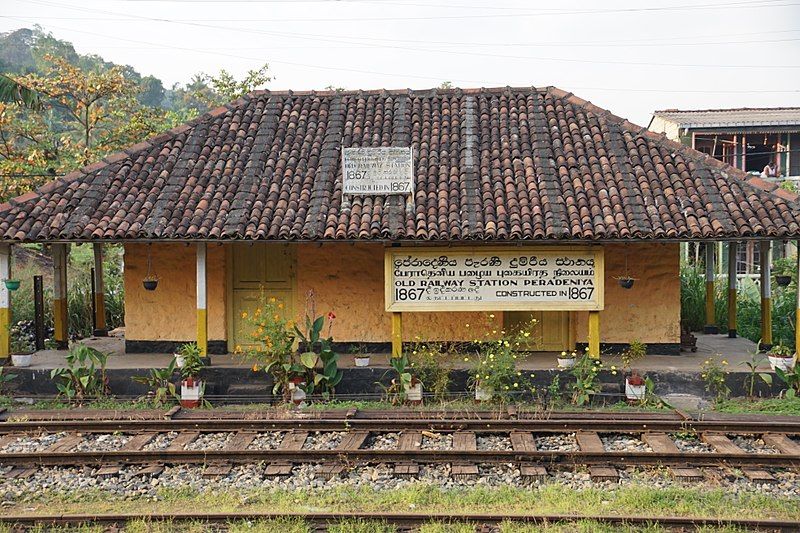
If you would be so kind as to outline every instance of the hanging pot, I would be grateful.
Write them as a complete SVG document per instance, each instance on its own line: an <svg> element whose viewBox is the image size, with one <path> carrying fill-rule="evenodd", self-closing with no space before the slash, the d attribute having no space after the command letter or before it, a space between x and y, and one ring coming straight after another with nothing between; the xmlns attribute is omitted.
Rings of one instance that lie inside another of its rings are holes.
<svg viewBox="0 0 800 533"><path fill-rule="evenodd" d="M776 275L775 278L776 283L780 286L785 287L789 285L791 281L791 276L789 275Z"/></svg>
<svg viewBox="0 0 800 533"><path fill-rule="evenodd" d="M143 285L145 290L152 291L156 290L158 284L158 280L157 279L153 280L154 279L146 280L143 280Z"/></svg>
<svg viewBox="0 0 800 533"><path fill-rule="evenodd" d="M635 279L623 277L618 279L619 285L624 289L630 289L633 287Z"/></svg>
<svg viewBox="0 0 800 533"><path fill-rule="evenodd" d="M15 291L19 289L21 281L17 279L6 279L5 278L4 283L6 287L9 291Z"/></svg>

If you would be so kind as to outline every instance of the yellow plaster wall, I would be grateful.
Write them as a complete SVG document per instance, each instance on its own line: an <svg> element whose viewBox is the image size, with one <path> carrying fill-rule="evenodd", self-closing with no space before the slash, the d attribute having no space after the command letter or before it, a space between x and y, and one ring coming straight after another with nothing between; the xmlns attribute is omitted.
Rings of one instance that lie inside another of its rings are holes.
<svg viewBox="0 0 800 533"><path fill-rule="evenodd" d="M318 314L334 311L337 319L332 333L337 340L345 342L390 342L391 316L384 308L384 246L375 244L342 244L336 243L319 246L299 244L297 252L297 282L298 312L302 313L306 293L313 288L315 293ZM483 335L489 323L494 322L493 328L499 328L502 323L502 313L497 313L493 322L485 313L436 313L406 313L403 317L403 339L411 340L418 335L426 340L472 340Z"/></svg>
<svg viewBox="0 0 800 533"><path fill-rule="evenodd" d="M600 314L600 331L601 343L627 343L634 339L647 343L680 343L680 287L679 270L680 244L667 244L645 243L647 244L605 245L605 308ZM588 329L588 313L575 312L573 324L577 342L586 342ZM627 254L629 276L637 279L631 289L622 289L615 278L624 275Z"/></svg>
<svg viewBox="0 0 800 533"><path fill-rule="evenodd" d="M390 315L384 309L384 247L377 244L334 244L321 245L297 244L296 287L296 310L302 314L307 291L314 289L318 313L335 312L337 319L332 333L337 340L345 342L389 342L391 331ZM613 277L623 275L625 268L625 245L605 246L606 284L605 309L601 314L601 341L609 343L626 343L634 339L649 343L678 343L680 338L679 244L632 244L627 246L629 273L637 279L632 290L623 290ZM153 244L152 249L154 270L160 277L159 288L153 292L144 291L141 281L147 269L147 245L125 245L126 337L132 340L187 340L195 337L195 247L178 244ZM418 335L425 340L471 340L482 337L485 331L502 328L502 313L498 312L492 321L482 312L460 313L404 313L404 339L411 340ZM209 335L211 340L226 340L225 287L225 246L210 246L208 280ZM573 313L573 329L575 341L586 342L588 313Z"/></svg>
<svg viewBox="0 0 800 533"><path fill-rule="evenodd" d="M158 340L181 341L194 340L196 335L196 246L181 244L152 244L151 248L153 272L160 278L156 291L146 291L141 282L147 272L147 244L126 244L124 256L125 314L126 338L130 340ZM226 282L225 269L226 254L224 246L209 245L207 258L208 312L209 340L226 340L225 287Z"/></svg>
<svg viewBox="0 0 800 533"><path fill-rule="evenodd" d="M389 342L391 332L390 315L384 311L383 266L384 248L379 245L360 244L300 245L297 254L298 311L302 311L304 296L310 288L315 290L318 314L332 309L338 317L333 333L337 340L363 342ZM680 338L679 244L628 244L628 268L631 276L637 278L633 290L622 289L613 277L624 274L626 245L610 245L605 247L606 283L605 309L601 314L601 341L611 343L625 343L636 338L647 343L678 343ZM449 313L404 313L404 339L411 340L417 335L426 340L471 340L482 337L487 330L487 312ZM588 313L574 313L573 326L576 342L586 342ZM503 314L498 312L490 325L488 329L501 329Z"/></svg>

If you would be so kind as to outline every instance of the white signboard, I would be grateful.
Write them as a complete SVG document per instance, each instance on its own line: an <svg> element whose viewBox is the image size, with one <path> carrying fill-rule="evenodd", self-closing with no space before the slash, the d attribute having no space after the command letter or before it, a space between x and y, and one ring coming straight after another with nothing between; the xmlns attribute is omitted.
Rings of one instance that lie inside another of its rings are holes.
<svg viewBox="0 0 800 533"><path fill-rule="evenodd" d="M578 247L500 248L485 247L468 249L452 248L388 248L385 256L386 284L385 302L387 311L546 310L602 310L604 305L603 266L603 250L599 247Z"/></svg>
<svg viewBox="0 0 800 533"><path fill-rule="evenodd" d="M343 193L349 195L380 195L409 194L413 192L413 163L411 147L357 147L355 148L342 148L342 159Z"/></svg>

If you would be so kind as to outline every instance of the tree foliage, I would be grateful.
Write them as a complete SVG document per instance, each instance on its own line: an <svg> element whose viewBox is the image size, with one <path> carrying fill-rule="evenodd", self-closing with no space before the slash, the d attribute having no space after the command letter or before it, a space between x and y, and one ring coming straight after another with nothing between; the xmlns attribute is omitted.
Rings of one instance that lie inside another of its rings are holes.
<svg viewBox="0 0 800 533"><path fill-rule="evenodd" d="M239 98L271 81L267 64L248 72L240 79L223 69L217 75L197 74L184 86L177 84L167 91L160 80L152 76L142 76L130 66L113 64L96 55L78 55L71 43L57 39L37 27L0 34L0 130L0 201L22 194L50 180L189 120L208 109Z"/></svg>

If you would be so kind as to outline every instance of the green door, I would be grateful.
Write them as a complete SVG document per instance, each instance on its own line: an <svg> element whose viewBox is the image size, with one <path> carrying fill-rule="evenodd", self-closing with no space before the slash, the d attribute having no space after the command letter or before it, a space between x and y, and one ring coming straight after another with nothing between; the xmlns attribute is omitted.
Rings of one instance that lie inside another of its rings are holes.
<svg viewBox="0 0 800 533"><path fill-rule="evenodd" d="M257 243L252 245L244 244L234 244L232 250L232 277L231 281L232 293L232 330L233 346L245 347L252 344L250 327L246 319L241 318L244 311L251 315L259 305L262 292L266 298L273 298L284 304L285 317L294 317L294 251L292 245Z"/></svg>

